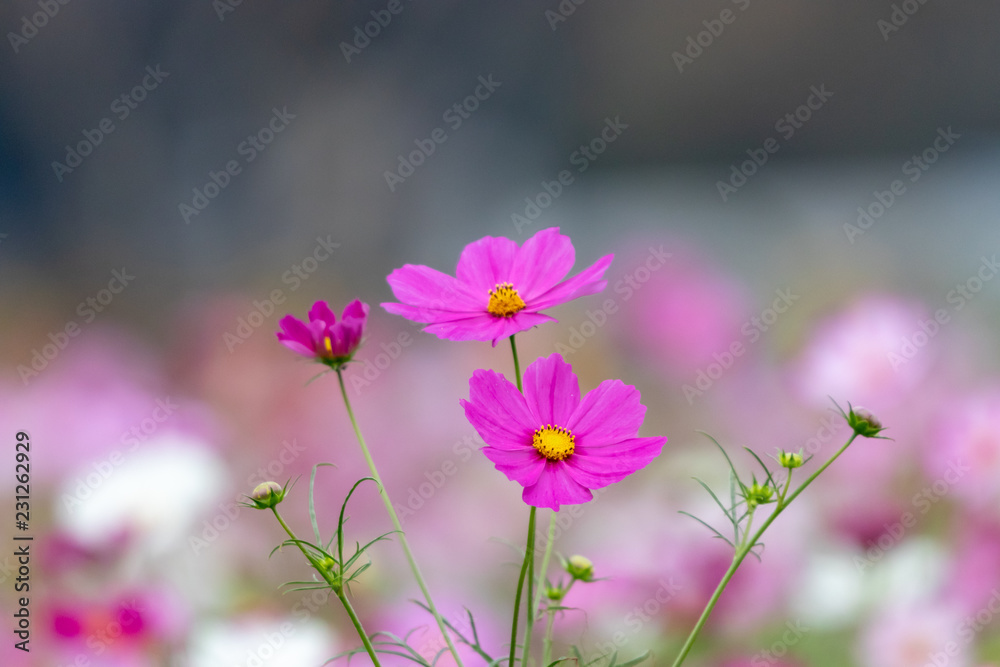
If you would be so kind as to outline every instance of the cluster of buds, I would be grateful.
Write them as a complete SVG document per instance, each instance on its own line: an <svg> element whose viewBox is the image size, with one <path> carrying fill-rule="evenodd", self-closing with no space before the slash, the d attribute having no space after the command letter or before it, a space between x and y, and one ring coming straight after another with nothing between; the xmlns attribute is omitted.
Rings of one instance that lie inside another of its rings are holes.
<svg viewBox="0 0 1000 667"><path fill-rule="evenodd" d="M752 485L744 489L744 494L748 507L752 508L762 504L773 502L774 489L769 485L766 484L762 485L755 481Z"/></svg>

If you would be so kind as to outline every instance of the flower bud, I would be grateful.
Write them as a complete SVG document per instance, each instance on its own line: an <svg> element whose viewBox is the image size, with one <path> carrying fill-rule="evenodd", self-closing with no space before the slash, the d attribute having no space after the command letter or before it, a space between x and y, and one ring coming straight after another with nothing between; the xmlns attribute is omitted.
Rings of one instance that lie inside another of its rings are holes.
<svg viewBox="0 0 1000 667"><path fill-rule="evenodd" d="M856 409L851 407L848 416L848 421L849 425L857 435L864 437L876 437L885 428L877 418L868 410L861 408Z"/></svg>
<svg viewBox="0 0 1000 667"><path fill-rule="evenodd" d="M560 587L545 587L544 593L547 599L554 601L561 601L565 594L565 591Z"/></svg>
<svg viewBox="0 0 1000 667"><path fill-rule="evenodd" d="M579 555L575 555L570 557L566 564L566 570L573 579L588 582L593 579L594 569L593 563L586 557Z"/></svg>
<svg viewBox="0 0 1000 667"><path fill-rule="evenodd" d="M270 509L274 507L282 501L286 492L280 485L272 481L259 484L253 491L249 498L255 507L259 509Z"/></svg>
<svg viewBox="0 0 1000 667"><path fill-rule="evenodd" d="M785 468L792 469L797 468L802 466L804 461L802 452L801 450L797 453L782 451L779 454L778 460L780 465Z"/></svg>
<svg viewBox="0 0 1000 667"><path fill-rule="evenodd" d="M755 481L752 485L745 490L745 498L749 507L754 507L761 504L766 504L772 501L774 489L766 484L762 486Z"/></svg>

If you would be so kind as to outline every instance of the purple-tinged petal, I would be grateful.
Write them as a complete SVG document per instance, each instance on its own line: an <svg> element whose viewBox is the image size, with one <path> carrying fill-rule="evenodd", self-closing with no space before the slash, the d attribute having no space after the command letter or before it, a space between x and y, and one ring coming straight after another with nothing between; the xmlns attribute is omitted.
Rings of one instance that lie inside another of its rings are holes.
<svg viewBox="0 0 1000 667"><path fill-rule="evenodd" d="M459 341L473 340L482 341L492 341L501 338L507 329L507 322L502 318L498 318L484 312L470 317L433 323L425 327L426 332L434 334L443 339Z"/></svg>
<svg viewBox="0 0 1000 667"><path fill-rule="evenodd" d="M289 349L299 354L312 357L316 355L315 351L311 348L295 340L289 338L280 332L277 335L280 342Z"/></svg>
<svg viewBox="0 0 1000 667"><path fill-rule="evenodd" d="M526 302L543 294L558 284L571 270L575 261L575 250L569 237L559 233L559 227L542 230L525 241L515 254L509 280Z"/></svg>
<svg viewBox="0 0 1000 667"><path fill-rule="evenodd" d="M357 299L347 305L344 310L341 320L356 319L361 319L363 324L367 319L369 311L369 305Z"/></svg>
<svg viewBox="0 0 1000 667"><path fill-rule="evenodd" d="M447 311L423 308L395 302L384 302L380 304L390 314L399 315L415 322L424 323L441 323L465 319L486 313L485 311L465 312Z"/></svg>
<svg viewBox="0 0 1000 667"><path fill-rule="evenodd" d="M665 437L645 437L630 439L598 448L577 447L573 455L565 460L569 474L578 482L590 489L600 488L619 481L649 464L661 451L667 440Z"/></svg>
<svg viewBox="0 0 1000 667"><path fill-rule="evenodd" d="M575 276L557 285L543 294L532 298L530 302L526 301L528 308L537 311L558 305L580 297L600 292L606 287L607 283L603 276L613 259L613 253L601 258L594 264Z"/></svg>
<svg viewBox="0 0 1000 667"><path fill-rule="evenodd" d="M464 313L485 312L489 301L488 289L480 294L472 292L468 286L464 285L453 277L426 266L408 264L393 271L387 278L394 295L400 302L432 313L439 311ZM433 318L422 321L435 321Z"/></svg>
<svg viewBox="0 0 1000 667"><path fill-rule="evenodd" d="M325 301L316 301L309 312L309 319L311 323L321 322L327 327L331 327L335 325L337 321L336 316Z"/></svg>
<svg viewBox="0 0 1000 667"><path fill-rule="evenodd" d="M487 458L494 463L495 467L512 481L516 481L523 486L529 486L536 483L539 477L546 467L546 459L542 456L532 447L513 451L500 449L492 447L486 447L481 450Z"/></svg>
<svg viewBox="0 0 1000 667"><path fill-rule="evenodd" d="M538 423L545 425L550 424L566 427L580 401L580 393L578 381L570 366L557 352L548 357L538 359L526 369L523 379L524 394L527 403Z"/></svg>
<svg viewBox="0 0 1000 667"><path fill-rule="evenodd" d="M548 508L558 511L563 504L578 504L587 502L593 498L591 492L571 477L563 462L557 462L547 461L545 467L535 484L525 487L522 495L523 501L532 506Z"/></svg>
<svg viewBox="0 0 1000 667"><path fill-rule="evenodd" d="M590 448L603 446L635 437L642 423L647 408L640 403L641 397L640 393L634 386L626 385L620 380L606 380L584 397L568 422L564 426L572 431L579 445Z"/></svg>
<svg viewBox="0 0 1000 667"><path fill-rule="evenodd" d="M491 237L487 236L466 246L463 250L459 259L456 273L458 280L467 285L474 293L482 293L484 311L489 299L489 293L497 284L510 281L511 270L518 244L504 237Z"/></svg>
<svg viewBox="0 0 1000 667"><path fill-rule="evenodd" d="M467 418L487 444L501 449L516 450L531 446L533 433L539 426L532 417L524 398L512 383L496 372L482 369L475 371L470 381L470 397L468 401L461 401Z"/></svg>
<svg viewBox="0 0 1000 667"><path fill-rule="evenodd" d="M301 350L292 346L288 343L294 343L302 348L307 349L307 352L300 352L312 356L315 351L314 343L311 331L308 325L291 315L287 315L279 321L279 325L283 331L277 332L277 337L291 349L297 351Z"/></svg>

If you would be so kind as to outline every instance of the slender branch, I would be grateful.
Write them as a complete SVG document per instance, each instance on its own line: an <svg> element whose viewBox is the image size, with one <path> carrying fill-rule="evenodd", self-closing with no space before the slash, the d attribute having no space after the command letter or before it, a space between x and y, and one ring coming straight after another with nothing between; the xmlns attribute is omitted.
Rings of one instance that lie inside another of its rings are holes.
<svg viewBox="0 0 1000 667"><path fill-rule="evenodd" d="M534 547L535 526L536 518L536 508L532 506L529 513L528 534L526 540L526 551L519 577L515 598L512 625L508 667L514 667L515 663L515 656L517 645L517 629L519 620L522 591Z"/></svg>
<svg viewBox="0 0 1000 667"><path fill-rule="evenodd" d="M783 511L796 498L849 447L858 434L854 432L844 445L822 466L808 478L789 497L779 499L773 512L765 521L751 538L742 542L739 549L735 552L733 561L709 600L699 619L681 649L672 667L680 667L686 658L724 590L739 567L766 530Z"/></svg>
<svg viewBox="0 0 1000 667"><path fill-rule="evenodd" d="M344 403L354 431L372 476L378 484L381 497L395 529L399 536L399 540L414 577L417 583L458 667L463 667L463 663L448 631L445 623L435 605L414 557L404 531L376 467L367 445L361 432L351 406L343 376L342 368L338 366L336 370Z"/></svg>

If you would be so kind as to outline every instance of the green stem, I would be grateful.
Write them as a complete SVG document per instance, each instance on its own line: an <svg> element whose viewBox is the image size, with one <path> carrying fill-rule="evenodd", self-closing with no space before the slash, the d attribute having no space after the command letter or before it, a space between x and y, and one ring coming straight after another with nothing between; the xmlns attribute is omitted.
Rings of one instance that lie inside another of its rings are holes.
<svg viewBox="0 0 1000 667"><path fill-rule="evenodd" d="M375 667L381 667L374 648L352 606L344 593L341 582L333 577L330 572L319 563L313 555L308 552L283 519L275 507L271 507L272 511L281 526L298 547L312 567L318 572L337 595L348 614L372 661Z"/></svg>
<svg viewBox="0 0 1000 667"><path fill-rule="evenodd" d="M530 510L529 518L528 533L526 540L526 549L525 556L520 573L515 597L511 635L508 667L514 667L517 644L517 630L519 619L521 597L525 579L533 560L532 555L534 550L536 514L536 509L533 505ZM525 646L525 656L527 653L527 646Z"/></svg>
<svg viewBox="0 0 1000 667"><path fill-rule="evenodd" d="M431 611L456 663L457 667L463 667L462 661L449 633L445 623L434 603L414 557L403 529L365 441L359 427L350 403L343 376L342 368L338 366L336 370L344 403L357 439L359 443L372 476L378 484L381 497L395 529L399 536L399 540L414 577Z"/></svg>
<svg viewBox="0 0 1000 667"><path fill-rule="evenodd" d="M523 389L518 354L514 335L510 335L510 340L515 371L515 375L518 391L523 393Z"/></svg>
<svg viewBox="0 0 1000 667"><path fill-rule="evenodd" d="M847 449L857 436L854 432L844 445L822 466L807 479L786 499L779 500L773 512L750 539L740 545L736 552L732 563L709 600L699 619L681 649L672 667L680 667L689 653L718 600L735 573L746 557L758 542L765 531L783 511L789 505L824 471Z"/></svg>
<svg viewBox="0 0 1000 667"><path fill-rule="evenodd" d="M546 630L543 645L543 659L541 667L547 667L551 661L552 638L553 632L553 624L555 612L551 610L547 610L547 617Z"/></svg>
<svg viewBox="0 0 1000 667"><path fill-rule="evenodd" d="M556 518L557 512L553 512L550 516L548 535L546 546L539 575L540 584L535 595L533 606L531 608L532 617L537 616L544 591L548 568L553 550L553 546L556 524Z"/></svg>

